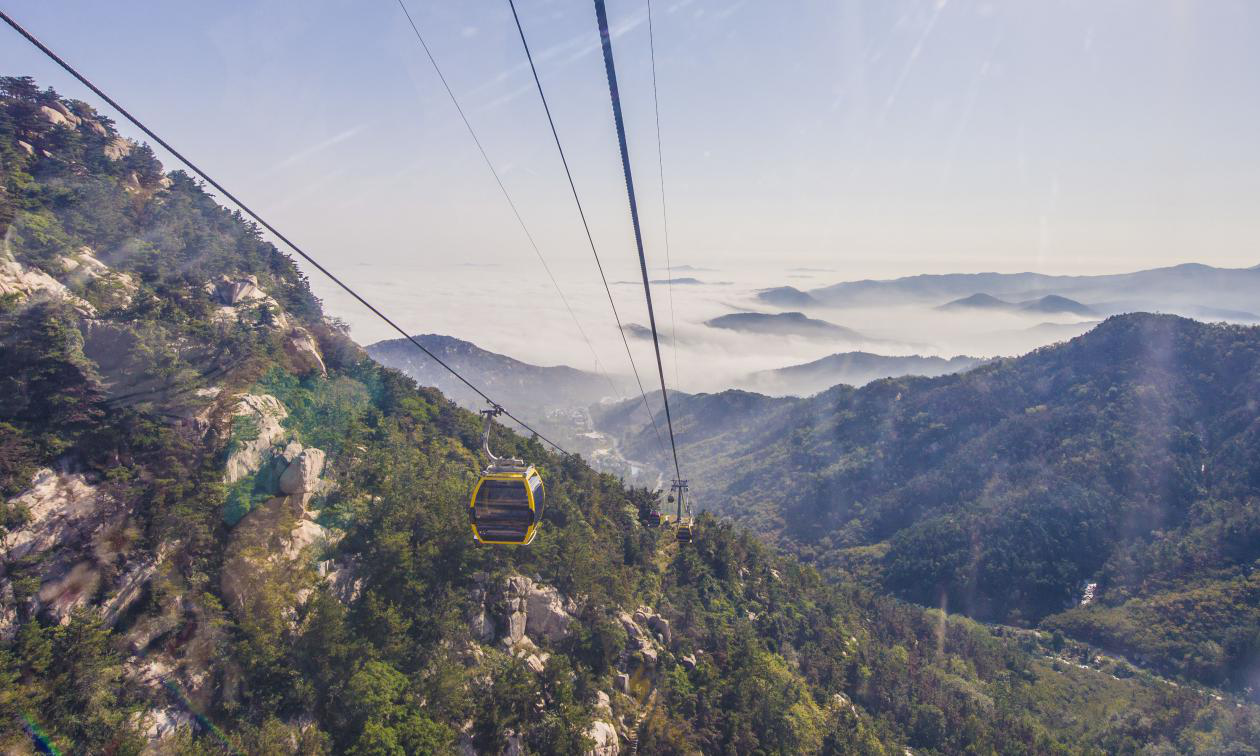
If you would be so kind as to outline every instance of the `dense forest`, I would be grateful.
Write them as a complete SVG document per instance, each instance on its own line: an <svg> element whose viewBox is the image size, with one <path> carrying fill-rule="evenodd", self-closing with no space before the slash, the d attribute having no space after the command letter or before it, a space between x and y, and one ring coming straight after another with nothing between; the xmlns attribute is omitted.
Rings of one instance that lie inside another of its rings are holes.
<svg viewBox="0 0 1260 756"><path fill-rule="evenodd" d="M964 618L881 597L854 583L834 583L793 557L780 555L744 527L704 515L691 547L641 523L655 496L501 428L496 443L538 464L548 487L542 534L529 549L476 548L469 537L465 498L479 468L479 417L369 359L323 311L295 264L185 173L165 171L148 148L118 135L108 117L24 78L0 78L0 227L5 241L0 266L0 539L0 745L6 752L121 753L663 753L1253 753L1260 736L1260 711L1195 686L1176 685L1058 634L990 630Z"/></svg>
<svg viewBox="0 0 1260 756"><path fill-rule="evenodd" d="M1062 631L1168 673L1245 692L1260 689L1260 574L1260 344L1260 328L1203 323L1172 316L1137 314L1112 317L1084 336L1013 359L999 360L956 376L887 379L856 389L842 385L804 400L773 399L743 392L677 397L674 421L706 507L778 538L807 562L925 605L962 612L983 620ZM617 407L600 420L607 427L628 428L631 453L652 440Z"/></svg>

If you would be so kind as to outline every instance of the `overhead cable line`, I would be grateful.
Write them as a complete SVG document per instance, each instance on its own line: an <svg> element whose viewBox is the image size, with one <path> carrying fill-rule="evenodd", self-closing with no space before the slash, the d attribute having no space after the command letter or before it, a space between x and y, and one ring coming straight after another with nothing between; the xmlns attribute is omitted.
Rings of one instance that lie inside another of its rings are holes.
<svg viewBox="0 0 1260 756"><path fill-rule="evenodd" d="M675 440L656 323L651 295L650 283L643 242L622 111L604 0L594 0L606 72L627 192L633 229L640 265L662 396L677 479L682 479Z"/></svg>
<svg viewBox="0 0 1260 756"><path fill-rule="evenodd" d="M397 0L419 43L422 48L483 159L539 261L554 287L556 292L572 319L580 335L590 351L595 362L596 371L602 373L618 398L624 398L609 376L600 371L600 361L595 349L559 285L532 234L526 225L515 203L510 195L475 131L403 0Z"/></svg>
<svg viewBox="0 0 1260 756"><path fill-rule="evenodd" d="M483 391L428 349L367 300L302 249L168 143L3 11L0 9L0 18L81 83L106 102L135 126L242 210L256 222L283 242L296 253L414 345L486 401L495 407L503 409ZM504 409L503 413L523 428L565 455L570 455L567 451Z"/></svg>
<svg viewBox="0 0 1260 756"><path fill-rule="evenodd" d="M641 380L618 312L588 222L544 92L513 0L508 0L513 16L555 143L566 174L571 191L615 319L620 334L647 412L664 455L664 442ZM655 340L655 326L653 332Z"/></svg>
<svg viewBox="0 0 1260 756"><path fill-rule="evenodd" d="M656 138L658 159L658 168L661 197L661 207L664 245L666 254L667 282L670 305L671 331L672 350L676 388L680 386L678 366L678 344L674 298L674 288L665 186L661 132L659 100L657 82L654 30L651 0L647 0L647 20L649 36Z"/></svg>

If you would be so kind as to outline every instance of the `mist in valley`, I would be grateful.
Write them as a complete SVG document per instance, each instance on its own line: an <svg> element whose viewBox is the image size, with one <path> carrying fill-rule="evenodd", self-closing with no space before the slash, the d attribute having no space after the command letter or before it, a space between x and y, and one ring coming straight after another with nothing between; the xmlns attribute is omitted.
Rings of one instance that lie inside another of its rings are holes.
<svg viewBox="0 0 1260 756"><path fill-rule="evenodd" d="M840 353L861 352L892 357L989 358L1017 355L1082 334L1108 315L1133 310L1161 310L1215 320L1250 323L1249 311L1222 311L1235 317L1202 317L1212 298L1212 292L1196 291L1187 279L1188 299L1165 306L1135 302L1084 301L1085 312L942 307L950 295L888 296L886 305L864 301L852 307L821 303L797 309L809 317L853 332L839 337L809 333L752 333L705 325L708 320L735 313L775 314L794 311L765 301L757 293L786 284L801 290L818 289L860 277L841 271L742 263L723 268L678 266L672 277L696 279L701 283L666 285L669 271L654 269L652 289L667 386L692 394L744 387L769 393L801 393L769 390L752 378L756 373L801 365ZM618 400L639 396L625 348L594 265L554 271L563 300L542 269L454 263L424 266L423 271L362 266L358 284L414 333L442 333L533 365L565 365L610 377ZM649 392L658 386L643 290L630 267L613 265L611 289L641 381ZM392 336L330 291L323 291L333 312L343 313L361 344ZM1253 270L1239 270L1239 279L1260 278Z"/></svg>

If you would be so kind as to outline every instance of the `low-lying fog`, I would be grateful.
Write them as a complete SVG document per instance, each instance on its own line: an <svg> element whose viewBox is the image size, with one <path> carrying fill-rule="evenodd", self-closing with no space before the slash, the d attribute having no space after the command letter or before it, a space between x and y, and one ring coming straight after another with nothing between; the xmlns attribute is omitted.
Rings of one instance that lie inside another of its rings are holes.
<svg viewBox="0 0 1260 756"><path fill-rule="evenodd" d="M853 279L835 271L787 269L773 276L764 269L700 269L683 266L673 270L674 279L696 279L702 283L680 283L652 285L668 386L690 392L710 392L743 385L753 372L809 362L838 352L865 351L883 355L970 356L986 357L1021 354L1042 345L1070 338L1088 329L1093 318L1067 314L939 311L933 303L848 308L826 307L804 308L806 316L856 331L860 338L811 337L733 331L704 325L711 318L738 312L776 313L789 311L757 300L757 290L786 285L806 290ZM590 371L597 370L596 360L543 269L449 264L386 269L362 264L353 270L353 283L412 333L443 333L536 365L563 364ZM626 354L594 266L553 271L598 359L598 369L617 376L627 397L632 385ZM353 335L362 343L395 337L354 302L315 279L316 292L325 298L330 311L351 323ZM619 268L608 276L623 324L647 325L642 286ZM650 339L631 333L627 336L645 386L651 389L657 382ZM654 281L668 278L664 269L651 271Z"/></svg>

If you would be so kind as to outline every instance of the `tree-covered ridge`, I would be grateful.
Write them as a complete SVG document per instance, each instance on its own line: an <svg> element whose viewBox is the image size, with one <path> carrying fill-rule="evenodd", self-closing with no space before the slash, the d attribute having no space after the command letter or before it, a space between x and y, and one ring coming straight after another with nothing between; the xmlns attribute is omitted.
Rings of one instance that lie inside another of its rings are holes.
<svg viewBox="0 0 1260 756"><path fill-rule="evenodd" d="M705 505L759 529L778 534L808 561L847 572L913 601L1003 622L1028 625L1075 606L1089 583L1095 583L1094 603L1050 624L1165 670L1244 690L1260 670L1260 629L1248 580L1260 556L1256 525L1260 503L1260 328L1206 324L1171 316L1133 315L1112 318L1081 338L951 377L884 380L857 390L842 385L807 400L774 400L739 392L678 398L676 424Z"/></svg>
<svg viewBox="0 0 1260 756"><path fill-rule="evenodd" d="M479 418L366 357L322 311L294 264L185 175L165 174L144 148L119 138L106 118L25 80L3 79L0 115L5 239L0 316L0 479L4 500L0 584L0 746L22 754L43 734L62 752L169 753L619 753L636 740L644 753L1136 752L1143 747L1214 753L1260 739L1258 712L1114 663L1081 669L1047 638L999 638L976 624L832 584L736 527L704 516L693 548L640 524L653 496L504 429L495 445L538 464L548 484L542 536L528 549L474 548L467 529L467 495L479 465Z"/></svg>

